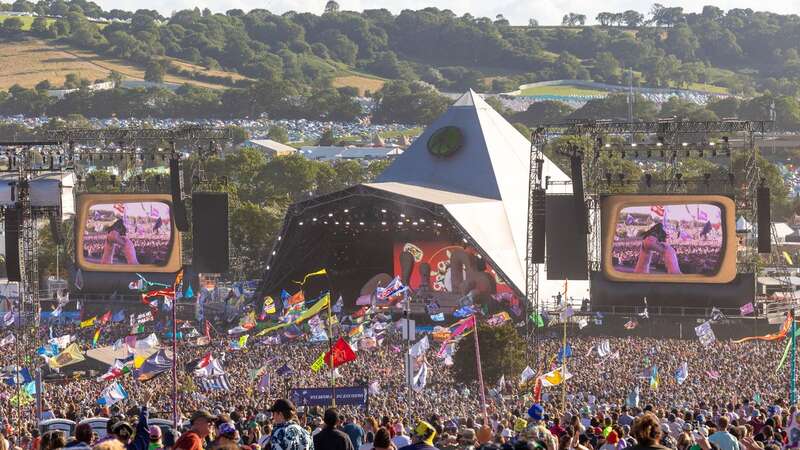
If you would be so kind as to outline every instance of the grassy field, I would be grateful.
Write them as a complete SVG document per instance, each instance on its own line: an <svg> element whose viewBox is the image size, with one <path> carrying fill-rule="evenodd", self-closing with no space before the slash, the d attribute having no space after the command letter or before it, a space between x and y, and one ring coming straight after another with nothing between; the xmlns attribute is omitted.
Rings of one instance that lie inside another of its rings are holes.
<svg viewBox="0 0 800 450"><path fill-rule="evenodd" d="M31 30L30 29L35 17L30 16L20 16L22 17L4 15L0 14L0 23L6 19L11 17L15 17L19 18L22 22L22 29L25 31ZM47 18L46 21L48 26L55 21L55 19Z"/></svg>
<svg viewBox="0 0 800 450"><path fill-rule="evenodd" d="M104 57L90 51L78 50L65 45L56 45L39 39L30 39L24 41L0 42L0 89L7 89L15 84L29 88L33 87L42 80L49 80L54 87L62 85L67 74L74 73L80 78L85 78L93 81L107 78L112 70L121 73L125 79L143 80L144 69L124 61ZM165 82L178 84L189 83L199 86L217 89L226 87L218 84L201 82L168 74L165 78ZM207 71L203 68L183 61L173 60L177 64L188 70L196 70L219 76L230 76L236 79L242 79L241 75L235 73L219 71Z"/></svg>
<svg viewBox="0 0 800 450"><path fill-rule="evenodd" d="M592 89L571 85L556 85L554 86L540 86L524 89L521 91L521 95L526 96L540 96L544 95L567 96L599 95L607 95L607 91Z"/></svg>

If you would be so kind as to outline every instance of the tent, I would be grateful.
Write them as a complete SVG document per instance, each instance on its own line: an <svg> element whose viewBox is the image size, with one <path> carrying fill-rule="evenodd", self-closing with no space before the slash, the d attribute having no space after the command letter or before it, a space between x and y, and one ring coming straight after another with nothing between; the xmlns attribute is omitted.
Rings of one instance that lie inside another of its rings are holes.
<svg viewBox="0 0 800 450"><path fill-rule="evenodd" d="M367 278L378 272L392 273L393 250L392 243L419 240L440 240L469 246L493 268L498 277L518 295L523 296L526 288L526 262L527 218L531 145L529 141L472 90L463 95L416 139L373 183L362 184L293 204L288 211L280 234L267 260L259 292L263 295L289 288L307 272L325 267L330 275L330 283L335 290L344 284L345 299L354 298ZM568 181L569 177L551 161L545 158L542 176L556 182ZM572 188L564 183L549 184L548 193L570 193ZM437 142L451 140L444 152L438 151Z"/></svg>

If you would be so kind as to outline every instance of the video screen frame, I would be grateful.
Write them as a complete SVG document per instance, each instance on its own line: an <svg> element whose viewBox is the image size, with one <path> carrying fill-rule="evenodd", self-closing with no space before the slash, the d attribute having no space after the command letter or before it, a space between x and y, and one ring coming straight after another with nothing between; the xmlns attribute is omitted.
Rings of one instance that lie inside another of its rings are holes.
<svg viewBox="0 0 800 450"><path fill-rule="evenodd" d="M609 195L601 197L601 265L604 276L611 281L626 282L710 283L730 283L736 276L736 264L738 240L736 235L735 218L735 204L732 198L723 195L689 194L636 194L632 195ZM721 211L722 245L718 270L715 275L622 272L615 269L613 263L613 247L618 217L623 209L629 207L648 207L652 205L687 205L690 204L709 204L719 207Z"/></svg>
<svg viewBox="0 0 800 450"><path fill-rule="evenodd" d="M174 273L181 269L181 236L175 224L171 194L163 194L139 193L134 194L118 193L89 193L77 195L78 208L75 225L75 245L76 263L82 270L103 272ZM84 233L90 209L93 205L102 204L127 203L138 203L140 202L153 202L166 203L169 207L170 215L171 237L168 247L169 254L164 264L102 264L89 261L85 258L83 251L84 245Z"/></svg>

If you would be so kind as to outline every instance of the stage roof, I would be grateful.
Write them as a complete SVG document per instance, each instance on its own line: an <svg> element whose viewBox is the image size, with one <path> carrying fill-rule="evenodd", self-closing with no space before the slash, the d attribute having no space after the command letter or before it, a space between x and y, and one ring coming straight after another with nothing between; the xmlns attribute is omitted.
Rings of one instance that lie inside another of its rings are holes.
<svg viewBox="0 0 800 450"><path fill-rule="evenodd" d="M462 232L466 234L500 274L520 293L525 293L527 221L531 145L529 141L478 95L470 90L459 98L450 108L423 132L403 154L398 156L376 181L295 204L288 213L281 236L295 233L291 214L309 210L317 205L355 196L372 196L383 193L395 199L413 199L418 204L432 205L443 210ZM428 148L428 139L443 127L457 127L463 136L461 148L449 156L436 156ZM272 266L280 272L286 259L280 255L289 244L279 241L267 261L267 267L260 291L271 292L280 288L278 278L269 272ZM569 181L569 177L544 156L543 176L557 182ZM548 193L571 193L571 186L557 183L548 187Z"/></svg>

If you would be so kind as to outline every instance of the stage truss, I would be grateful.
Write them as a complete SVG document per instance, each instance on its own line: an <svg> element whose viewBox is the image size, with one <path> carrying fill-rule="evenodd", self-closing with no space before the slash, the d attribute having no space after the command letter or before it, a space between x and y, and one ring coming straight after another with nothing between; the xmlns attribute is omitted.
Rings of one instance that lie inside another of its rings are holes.
<svg viewBox="0 0 800 450"><path fill-rule="evenodd" d="M529 199L533 197L535 190L542 188L541 172L536 173L534 161L544 152L551 150L550 156L576 156L581 158L585 201L589 217L589 232L587 243L589 271L597 271L600 267L601 243L600 214L600 196L607 194L642 191L649 194L709 193L727 194L733 197L737 208L737 216L743 217L752 225L757 223L757 190L764 182L758 164L758 150L755 139L762 139L770 132L772 121L727 120L699 122L670 119L645 122L584 121L543 126L533 131L531 138L531 170L529 180ZM530 262L530 252L534 231L531 204L529 200L528 240L528 261L526 287L529 306L536 311L540 310L538 267ZM699 178L686 178L680 171L679 161L696 158L711 159L724 170L722 176L703 175ZM604 161L611 156L647 164L641 179L630 180L604 169ZM760 260L754 245L746 245L738 257L737 271L757 273ZM789 271L783 257L774 251L769 260L778 270L786 291L790 292ZM743 170L734 170L734 161L743 161ZM663 177L656 179L652 174L659 170ZM771 231L775 243L776 239L774 227ZM791 305L797 304L792 296ZM544 180L545 190L549 180Z"/></svg>

